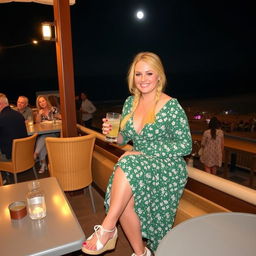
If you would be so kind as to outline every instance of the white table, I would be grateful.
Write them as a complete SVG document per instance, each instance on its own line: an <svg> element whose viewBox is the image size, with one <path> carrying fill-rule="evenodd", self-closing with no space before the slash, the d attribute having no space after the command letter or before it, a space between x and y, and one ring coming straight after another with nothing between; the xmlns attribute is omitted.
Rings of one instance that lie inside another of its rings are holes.
<svg viewBox="0 0 256 256"><path fill-rule="evenodd" d="M30 255L39 256L44 255L53 256L61 255L76 251L80 249L85 238L85 236L71 207L60 187L55 177L49 177L51 178L39 179L41 186L45 193L45 196L47 211L46 217L40 220L31 220L28 215L19 220L12 220L9 214L8 205L15 201L25 201L28 190L28 182L19 183L0 187L0 256L21 256Z"/></svg>
<svg viewBox="0 0 256 256"><path fill-rule="evenodd" d="M219 213L209 214L187 220L181 223L168 232L161 242L156 252L155 256L166 256L170 255L181 256L256 256L256 214L237 213L233 212L231 213Z"/></svg>

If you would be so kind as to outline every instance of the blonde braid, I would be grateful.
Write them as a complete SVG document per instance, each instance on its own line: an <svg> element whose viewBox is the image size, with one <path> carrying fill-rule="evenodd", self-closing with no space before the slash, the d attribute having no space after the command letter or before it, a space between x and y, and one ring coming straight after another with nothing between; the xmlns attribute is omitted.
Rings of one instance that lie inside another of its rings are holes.
<svg viewBox="0 0 256 256"><path fill-rule="evenodd" d="M122 130L124 129L127 122L131 117L135 111L137 106L139 102L140 97L140 93L137 88L134 91L134 97L133 106L132 104L131 112L126 115L121 122L120 127L121 131Z"/></svg>
<svg viewBox="0 0 256 256"><path fill-rule="evenodd" d="M157 104L160 98L162 92L162 88L159 86L157 86L156 96L155 99L155 103L151 110L148 113L143 119L143 126L149 123L154 123L156 118L156 114L155 112Z"/></svg>

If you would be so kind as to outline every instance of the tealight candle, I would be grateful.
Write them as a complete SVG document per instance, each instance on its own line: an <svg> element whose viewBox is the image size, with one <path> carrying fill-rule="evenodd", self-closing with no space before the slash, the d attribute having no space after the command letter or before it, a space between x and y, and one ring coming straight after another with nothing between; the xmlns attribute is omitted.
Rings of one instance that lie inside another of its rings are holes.
<svg viewBox="0 0 256 256"><path fill-rule="evenodd" d="M35 207L32 211L33 214L38 215L42 213L43 211L44 210L40 207Z"/></svg>
<svg viewBox="0 0 256 256"><path fill-rule="evenodd" d="M25 217L27 213L26 206L25 202L21 201L16 201L18 202L15 202L9 205L9 209L11 218L14 219L19 219Z"/></svg>

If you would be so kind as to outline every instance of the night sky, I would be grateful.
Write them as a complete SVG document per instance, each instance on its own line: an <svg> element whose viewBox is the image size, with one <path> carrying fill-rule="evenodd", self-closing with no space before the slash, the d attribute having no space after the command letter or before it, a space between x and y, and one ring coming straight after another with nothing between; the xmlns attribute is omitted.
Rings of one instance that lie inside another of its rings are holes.
<svg viewBox="0 0 256 256"><path fill-rule="evenodd" d="M85 90L93 100L122 99L128 95L126 76L129 65L134 55L141 51L152 51L160 55L165 67L168 80L167 93L177 98L189 98L221 96L256 92L255 61L256 57L255 22L255 14L249 0L227 1L176 0L114 1L77 0L75 5L71 6L71 14L75 76L75 87L77 92ZM0 41L0 75L1 91L7 94L9 98L16 100L17 95L24 94L32 98L37 91L58 89L55 45L51 42L40 42L38 46L29 44L32 39L41 39L40 30L40 22L53 20L53 7L32 3L9 3L0 5L1 36ZM138 9L144 10L146 17L142 20L136 19L135 14Z"/></svg>

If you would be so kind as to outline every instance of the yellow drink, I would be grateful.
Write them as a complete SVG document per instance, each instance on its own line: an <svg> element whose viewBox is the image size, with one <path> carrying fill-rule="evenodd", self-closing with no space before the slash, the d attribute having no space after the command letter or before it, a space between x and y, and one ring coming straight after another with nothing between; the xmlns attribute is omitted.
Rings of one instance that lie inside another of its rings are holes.
<svg viewBox="0 0 256 256"><path fill-rule="evenodd" d="M110 142L117 142L118 133L119 133L120 118L120 114L116 113L107 113L107 115L106 117L108 121L107 123L112 125L110 132L106 135L106 140Z"/></svg>
<svg viewBox="0 0 256 256"><path fill-rule="evenodd" d="M29 126L33 126L34 125L33 120L28 120L28 124Z"/></svg>

